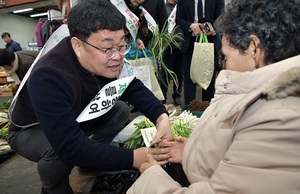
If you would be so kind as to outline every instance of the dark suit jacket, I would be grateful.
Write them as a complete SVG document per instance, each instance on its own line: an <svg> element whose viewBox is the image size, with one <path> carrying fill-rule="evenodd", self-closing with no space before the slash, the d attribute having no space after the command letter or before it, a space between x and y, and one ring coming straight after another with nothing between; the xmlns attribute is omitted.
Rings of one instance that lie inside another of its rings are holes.
<svg viewBox="0 0 300 194"><path fill-rule="evenodd" d="M150 15L151 15L158 25L161 31L168 17L167 11L165 5L164 0L145 0L141 5L147 10ZM152 38L153 37L152 33L148 36L144 36L140 29L139 28L138 34L138 38L140 38L144 43L147 48L149 42Z"/></svg>
<svg viewBox="0 0 300 194"><path fill-rule="evenodd" d="M191 41L192 36L192 32L189 27L194 21L195 10L194 6L195 8L194 0L178 0L177 4L176 23L177 24L179 25L183 32L184 40L181 46L182 53L186 53L187 49L191 46L193 46L193 44ZM221 13L224 7L224 0L205 0L205 19L207 19L211 21L215 21ZM209 42L213 42L219 45L215 45L215 49L216 48L216 46L218 51L220 46L220 42L219 37L215 36L214 37L210 36L208 38Z"/></svg>

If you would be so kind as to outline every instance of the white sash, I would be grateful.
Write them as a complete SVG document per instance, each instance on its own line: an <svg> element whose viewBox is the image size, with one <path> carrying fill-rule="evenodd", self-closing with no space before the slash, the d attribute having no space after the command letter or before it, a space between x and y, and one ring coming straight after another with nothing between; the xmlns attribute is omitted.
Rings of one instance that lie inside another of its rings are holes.
<svg viewBox="0 0 300 194"><path fill-rule="evenodd" d="M125 16L126 20L126 26L130 33L133 39L135 40L136 38L139 26L138 25L139 19L135 14L130 11L126 4L124 0L111 0L111 3L116 6L119 11Z"/></svg>
<svg viewBox="0 0 300 194"><path fill-rule="evenodd" d="M129 63L125 61L121 73L120 71L119 79L107 84L100 90L92 100L80 114L76 120L79 122L87 121L102 115L109 111L113 106L115 102L122 94L130 83L135 77L135 72L133 67ZM29 69L23 79L17 91L9 108L9 115L12 119L12 113L18 96L20 92L24 86L33 68L39 59L43 56L61 41L65 37L69 36L69 32L68 28L66 24L64 24L57 29L50 37ZM29 127L35 125L39 123L33 123L26 126L20 126L13 122L13 124L19 127Z"/></svg>
<svg viewBox="0 0 300 194"><path fill-rule="evenodd" d="M106 113L110 110L126 89L130 83L134 78L134 76L129 76L131 77L126 77L119 79L116 80L105 85L85 108L76 119L77 122L81 122L93 119L98 117Z"/></svg>
<svg viewBox="0 0 300 194"><path fill-rule="evenodd" d="M111 0L111 3L116 6L119 11L125 16L126 20L126 26L127 28L130 32L134 40L136 39L137 34L139 26L138 27L139 18L133 13L130 10L127 6L124 0ZM141 6L139 6L138 9L141 9L147 21L147 28L153 33L156 28L158 27L155 21L151 15Z"/></svg>
<svg viewBox="0 0 300 194"><path fill-rule="evenodd" d="M154 19L153 18L146 10L147 9L145 9L141 6L139 6L139 9L142 9L142 11L147 21L148 26L147 26L149 30L153 33L154 33L154 31L157 27L158 29L158 26Z"/></svg>
<svg viewBox="0 0 300 194"><path fill-rule="evenodd" d="M106 113L112 108L115 103L121 96L131 82L134 78L136 74L136 72L134 69L127 60L124 59L123 66L119 76L118 75L118 79L105 85L96 95L80 114L77 118L77 122L81 122L93 119L98 117Z"/></svg>
<svg viewBox="0 0 300 194"><path fill-rule="evenodd" d="M171 33L174 28L176 24L176 18L177 4L176 4L169 16L168 19L168 32Z"/></svg>
<svg viewBox="0 0 300 194"><path fill-rule="evenodd" d="M26 73L14 97L12 102L14 102L21 90L25 84L33 68L38 60L43 56L50 50L55 46L64 38L68 36L69 36L69 32L68 28L66 24L63 24L51 35L46 43L43 47L34 61Z"/></svg>

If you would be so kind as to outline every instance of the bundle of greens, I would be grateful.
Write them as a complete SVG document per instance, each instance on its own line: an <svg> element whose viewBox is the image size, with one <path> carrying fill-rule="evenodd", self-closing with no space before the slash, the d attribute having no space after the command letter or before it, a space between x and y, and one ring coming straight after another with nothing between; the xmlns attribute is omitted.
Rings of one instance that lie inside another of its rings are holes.
<svg viewBox="0 0 300 194"><path fill-rule="evenodd" d="M188 111L184 111L179 115L170 117L170 119L172 131L173 136L180 136L188 138L192 132L192 130L195 126L197 122L198 118ZM156 126L147 118L137 123L134 123L135 127L135 131L130 138L125 141L124 144L125 147L130 149L134 149L145 146L145 144L142 137L141 130L142 129Z"/></svg>
<svg viewBox="0 0 300 194"><path fill-rule="evenodd" d="M10 122L7 115L9 107L12 101L12 99L11 99L4 101L0 103L0 139L5 139L6 141L8 134L8 130L10 123Z"/></svg>
<svg viewBox="0 0 300 194"><path fill-rule="evenodd" d="M0 112L3 112L8 113L8 110L10 105L12 101L12 99L8 99L10 100L2 101L0 104Z"/></svg>
<svg viewBox="0 0 300 194"><path fill-rule="evenodd" d="M189 137L191 133L193 128L195 127L198 120L198 117L193 115L191 112L187 111L183 111L180 115L171 117L170 118L171 125L172 129L172 133L174 137L179 136L185 137L187 138Z"/></svg>
<svg viewBox="0 0 300 194"><path fill-rule="evenodd" d="M135 131L129 139L124 142L125 147L130 149L134 149L136 148L145 146L145 144L142 137L141 130L142 129L156 126L147 118L145 118L145 119L137 123L134 123L136 131L135 129Z"/></svg>
<svg viewBox="0 0 300 194"><path fill-rule="evenodd" d="M182 33L176 33L175 31L178 26L176 26L170 33L168 30L168 21L166 21L161 31L160 32L158 28L156 28L153 34L153 36L149 43L147 48L150 53L152 57L152 61L156 71L156 75L157 75L159 80L165 85L167 86L170 78L171 77L176 85L178 85L178 83L176 75L174 72L167 68L163 60L163 55L168 46L171 50L173 45L174 48L174 46L178 48L180 47L179 42L183 40L183 38ZM162 79L161 74L159 71L164 71L164 75L165 74L167 79L167 83Z"/></svg>
<svg viewBox="0 0 300 194"><path fill-rule="evenodd" d="M0 131L0 139L2 139L6 140L8 135L8 130L10 129L8 129L10 125L10 122L7 118L7 121L3 122L0 123L0 128L1 126Z"/></svg>

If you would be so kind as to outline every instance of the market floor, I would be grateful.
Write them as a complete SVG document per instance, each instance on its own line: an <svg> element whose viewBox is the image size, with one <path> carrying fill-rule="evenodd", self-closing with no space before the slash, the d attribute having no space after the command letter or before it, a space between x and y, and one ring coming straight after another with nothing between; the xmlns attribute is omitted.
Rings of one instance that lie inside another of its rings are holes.
<svg viewBox="0 0 300 194"><path fill-rule="evenodd" d="M41 186L39 178L36 167L36 163L30 161L16 154L15 154L7 160L0 164L0 194L39 194L41 190ZM90 190L97 174L98 173L80 173L74 168L70 176L70 183L75 193L78 192L85 193L89 193ZM170 84L169 89L168 95L167 104L172 104L171 90L172 92L172 84ZM196 99L201 100L200 95L201 97L201 88L197 86L197 94ZM140 114L138 113L134 113L130 116L133 118Z"/></svg>

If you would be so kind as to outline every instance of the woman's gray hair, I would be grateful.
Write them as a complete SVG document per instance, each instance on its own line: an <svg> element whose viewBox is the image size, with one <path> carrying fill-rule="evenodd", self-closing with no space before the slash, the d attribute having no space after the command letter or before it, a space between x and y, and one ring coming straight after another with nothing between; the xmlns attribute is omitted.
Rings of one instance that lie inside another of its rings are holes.
<svg viewBox="0 0 300 194"><path fill-rule="evenodd" d="M226 7L224 11L217 20L215 25L218 30L219 31L227 36L229 42L233 48L237 48L242 53L249 47L251 35L255 35L260 39L260 43L259 47L265 51L265 63L273 63L300 54L300 0L232 0Z"/></svg>

